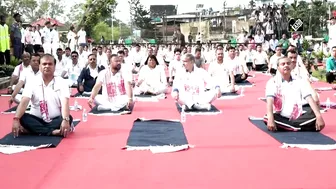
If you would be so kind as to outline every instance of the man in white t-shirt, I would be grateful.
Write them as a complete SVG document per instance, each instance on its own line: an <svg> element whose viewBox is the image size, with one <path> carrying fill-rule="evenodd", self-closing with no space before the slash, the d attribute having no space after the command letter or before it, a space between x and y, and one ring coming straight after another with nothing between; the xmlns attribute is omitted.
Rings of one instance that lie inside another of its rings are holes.
<svg viewBox="0 0 336 189"><path fill-rule="evenodd" d="M312 97L311 90L308 85L305 84L305 81L299 78L292 77L291 72L291 60L286 57L283 57L278 60L277 68L278 72L276 76L271 78L266 85L267 111L264 121L268 129L272 131L280 130L285 131L319 131L324 128L325 124L319 108ZM303 99L307 101L307 105L302 104Z"/></svg>
<svg viewBox="0 0 336 189"><path fill-rule="evenodd" d="M86 30L85 32L84 28L83 26L77 34L78 38L78 45L84 47L86 44Z"/></svg>
<svg viewBox="0 0 336 189"><path fill-rule="evenodd" d="M25 69L20 76L19 81L15 87L13 92L9 101L9 106L11 106L13 102L14 102L18 104L20 103L22 97L23 96L19 94L24 87L24 86L27 82L27 80L31 80L40 75L39 67L40 61L40 55L36 53L37 54L32 54L31 62L30 63L30 68L32 69Z"/></svg>
<svg viewBox="0 0 336 189"><path fill-rule="evenodd" d="M49 54L51 54L52 48L52 43L53 37L51 31L51 24L48 20L45 24L45 26L42 30L41 37L42 37L42 41L44 50L44 53Z"/></svg>
<svg viewBox="0 0 336 189"><path fill-rule="evenodd" d="M233 70L228 67L226 63L224 63L223 58L223 49L218 48L216 51L216 57L218 59L214 62L209 63L208 72L212 78L212 80L218 83L222 93L227 93L236 92L237 90L235 84L235 78ZM234 82L229 82L232 81Z"/></svg>
<svg viewBox="0 0 336 189"><path fill-rule="evenodd" d="M89 105L92 109L94 101L97 106L97 111L118 111L122 110L129 111L133 102L132 76L133 75L129 73L125 73L121 71L121 63L120 59L117 55L113 54L110 60L110 67L106 69L101 71L98 76L96 83L92 90L92 93L88 101ZM101 88L102 88L102 95L97 95Z"/></svg>
<svg viewBox="0 0 336 189"><path fill-rule="evenodd" d="M267 53L264 50L263 52L262 45L260 44L256 44L257 48L254 56L255 60L254 58L255 70L258 71L266 71L268 70L269 60Z"/></svg>
<svg viewBox="0 0 336 189"><path fill-rule="evenodd" d="M31 69L30 66L31 57L29 53L28 52L24 52L22 56L22 63L20 64L15 67L11 77L10 84L8 88L8 92L9 94L12 93L15 87L15 84L18 83L20 76L23 72L23 71L27 69Z"/></svg>
<svg viewBox="0 0 336 189"><path fill-rule="evenodd" d="M236 57L236 55L235 48L231 46L228 50L228 56L225 60L225 63L228 68L229 72L233 72L235 79L234 84L237 83L241 83L245 81L247 79L248 75L248 70L247 66L244 66L244 64L246 65L244 61L238 57Z"/></svg>
<svg viewBox="0 0 336 189"><path fill-rule="evenodd" d="M172 94L173 99L177 101L177 103L181 105L185 105L187 109L204 110L211 110L211 103L216 99L221 97L221 93L220 86L215 84L210 75L203 69L195 66L195 57L191 54L187 54L182 58L184 65L184 69L179 70L174 81L173 89ZM210 89L208 91L205 89Z"/></svg>
<svg viewBox="0 0 336 189"><path fill-rule="evenodd" d="M275 54L272 56L271 56L268 67L268 73L272 73L270 74L275 75L277 71L278 60L284 56L282 53L282 45L278 45L275 50L276 50Z"/></svg>
<svg viewBox="0 0 336 189"><path fill-rule="evenodd" d="M46 54L41 57L40 64L41 75L32 80L28 80L22 95L22 99L17 109L13 122L12 130L14 137L18 137L21 134L46 135L47 136L53 135L66 137L73 129L72 124L72 117L70 116L69 103L70 92L66 81L60 77L54 77L55 65L55 61L52 55ZM31 108L29 113L25 113L25 112L30 101L31 101Z"/></svg>

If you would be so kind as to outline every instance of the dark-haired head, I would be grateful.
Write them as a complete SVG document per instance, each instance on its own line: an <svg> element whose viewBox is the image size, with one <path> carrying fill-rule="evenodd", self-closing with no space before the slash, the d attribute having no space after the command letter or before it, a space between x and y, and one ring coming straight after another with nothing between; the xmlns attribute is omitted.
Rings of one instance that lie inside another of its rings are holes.
<svg viewBox="0 0 336 189"><path fill-rule="evenodd" d="M147 58L146 63L145 61L145 65L147 65L152 68L155 68L158 64L159 66L159 63L155 55L149 55Z"/></svg>

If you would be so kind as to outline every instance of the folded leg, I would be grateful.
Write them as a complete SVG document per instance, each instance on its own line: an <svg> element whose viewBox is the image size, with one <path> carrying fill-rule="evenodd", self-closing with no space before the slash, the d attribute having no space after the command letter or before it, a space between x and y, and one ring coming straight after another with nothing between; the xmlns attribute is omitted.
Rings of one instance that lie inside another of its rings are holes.
<svg viewBox="0 0 336 189"><path fill-rule="evenodd" d="M304 112L305 113L298 118L294 120L289 120L289 118L281 116L280 114L276 113L274 113L274 116L275 124L278 130L287 131L298 131L296 130L303 131L316 131L316 117L314 113L310 107L306 106L303 108ZM264 118L264 121L266 125L268 121L268 120L266 115Z"/></svg>
<svg viewBox="0 0 336 189"><path fill-rule="evenodd" d="M39 135L44 135L48 136L52 135L53 131L58 130L60 129L63 118L61 117L57 117L53 119L52 120L50 123L47 123L42 119L28 113L26 113L20 118L20 122L23 128L27 130L30 134ZM73 119L71 115L70 116L70 126L72 123Z"/></svg>
<svg viewBox="0 0 336 189"><path fill-rule="evenodd" d="M241 83L247 79L248 75L246 73L244 77L243 74L238 74L236 75L235 76L235 83Z"/></svg>
<svg viewBox="0 0 336 189"><path fill-rule="evenodd" d="M95 99L95 102L98 107L98 110L101 111L111 110L112 111L118 111L125 107L126 106L128 102L128 98L127 95L123 95L116 97L116 99L112 102L111 102L106 98L102 95L97 95Z"/></svg>

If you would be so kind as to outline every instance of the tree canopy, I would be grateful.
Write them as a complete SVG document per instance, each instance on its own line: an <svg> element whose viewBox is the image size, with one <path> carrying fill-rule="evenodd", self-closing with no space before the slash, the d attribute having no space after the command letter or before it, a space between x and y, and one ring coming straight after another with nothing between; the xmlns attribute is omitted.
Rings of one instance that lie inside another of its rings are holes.
<svg viewBox="0 0 336 189"><path fill-rule="evenodd" d="M302 32L306 35L313 35L313 37L322 37L325 32L326 34L327 28L327 20L329 16L329 6L331 7L331 11L335 9L335 4L327 1L325 0L313 0L310 2L294 0L294 2L289 5L289 10L288 8L290 18L299 19L303 20L304 26L304 32Z"/></svg>
<svg viewBox="0 0 336 189"><path fill-rule="evenodd" d="M152 19L150 17L150 13L140 2L140 0L129 0L130 9L130 13L132 18L132 24L137 27L141 29L153 29L153 25L151 23Z"/></svg>

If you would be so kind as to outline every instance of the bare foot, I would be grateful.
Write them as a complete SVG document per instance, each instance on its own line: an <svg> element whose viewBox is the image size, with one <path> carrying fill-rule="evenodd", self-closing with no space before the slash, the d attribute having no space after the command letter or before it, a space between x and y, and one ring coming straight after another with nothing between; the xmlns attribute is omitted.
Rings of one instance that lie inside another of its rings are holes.
<svg viewBox="0 0 336 189"><path fill-rule="evenodd" d="M61 132L58 128L58 130L54 130L52 133L53 136L61 136Z"/></svg>

